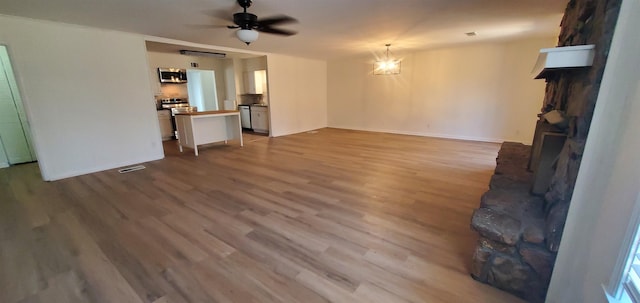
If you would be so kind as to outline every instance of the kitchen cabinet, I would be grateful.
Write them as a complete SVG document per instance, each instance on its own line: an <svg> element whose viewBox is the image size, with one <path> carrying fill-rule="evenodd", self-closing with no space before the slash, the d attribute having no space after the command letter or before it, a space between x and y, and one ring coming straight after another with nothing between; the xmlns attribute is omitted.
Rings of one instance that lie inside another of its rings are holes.
<svg viewBox="0 0 640 303"><path fill-rule="evenodd" d="M267 90L267 81L266 70L259 70L253 71L244 72L243 76L244 80L244 84L246 92L250 94L265 94Z"/></svg>
<svg viewBox="0 0 640 303"><path fill-rule="evenodd" d="M256 92L255 79L254 73L252 72L244 72L243 75L244 87L245 93L255 94Z"/></svg>
<svg viewBox="0 0 640 303"><path fill-rule="evenodd" d="M173 136L173 128L171 122L171 115L170 110L157 110L158 118L160 127L161 135L163 140L170 140Z"/></svg>
<svg viewBox="0 0 640 303"><path fill-rule="evenodd" d="M268 108L265 106L251 106L251 126L254 132L258 132L267 133L269 132L269 125Z"/></svg>

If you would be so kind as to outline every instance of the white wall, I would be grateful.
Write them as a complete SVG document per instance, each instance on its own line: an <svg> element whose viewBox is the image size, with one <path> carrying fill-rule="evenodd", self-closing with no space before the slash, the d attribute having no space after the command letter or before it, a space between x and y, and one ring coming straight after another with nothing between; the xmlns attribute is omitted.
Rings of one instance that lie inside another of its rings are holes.
<svg viewBox="0 0 640 303"><path fill-rule="evenodd" d="M225 60L224 65L225 89L224 87L226 99L227 100L233 101L237 99L238 89L237 91L235 77L234 60ZM220 108L224 109L224 105Z"/></svg>
<svg viewBox="0 0 640 303"><path fill-rule="evenodd" d="M545 83L542 79L534 81L530 74L540 48L553 46L556 38L548 37L505 42L487 43L401 54L392 52L395 57L402 58L402 70L400 75L388 76L376 76L372 75L374 56L370 55L333 60L328 63L328 125L332 127L487 141L501 141L505 140L531 143L536 120L544 97Z"/></svg>
<svg viewBox="0 0 640 303"><path fill-rule="evenodd" d="M327 127L327 63L322 61L273 54L267 56L267 66L268 88L270 100L270 110L271 135L275 137Z"/></svg>
<svg viewBox="0 0 640 303"><path fill-rule="evenodd" d="M640 204L640 159L637 154L640 149L640 85L640 56L640 41L637 37L637 30L640 26L640 21L635 14L640 10L640 0L624 0L597 103L567 220L546 303L568 303L581 302L585 303L606 302L602 287L608 285L620 252L626 253L630 234L626 233Z"/></svg>
<svg viewBox="0 0 640 303"><path fill-rule="evenodd" d="M237 103L240 104L241 102L241 97L240 95L245 92L243 77L243 71L244 65L242 59L237 58L233 58L235 59L232 59L233 63L233 70L234 80L236 91L235 95Z"/></svg>
<svg viewBox="0 0 640 303"><path fill-rule="evenodd" d="M51 180L163 158L160 132L149 80L145 46L143 37L138 35L14 17L0 16L0 44L7 44L32 130L33 138L44 179Z"/></svg>
<svg viewBox="0 0 640 303"><path fill-rule="evenodd" d="M267 69L267 60L265 56L262 56L258 57L242 59L242 67L243 71L250 72L252 72L258 70L263 70Z"/></svg>

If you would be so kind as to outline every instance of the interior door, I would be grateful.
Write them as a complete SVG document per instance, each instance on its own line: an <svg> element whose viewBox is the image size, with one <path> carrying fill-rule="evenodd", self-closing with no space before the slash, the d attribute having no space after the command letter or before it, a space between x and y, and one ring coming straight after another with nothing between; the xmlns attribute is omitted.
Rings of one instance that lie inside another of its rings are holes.
<svg viewBox="0 0 640 303"><path fill-rule="evenodd" d="M0 45L0 150L0 166L5 166L22 163L35 161L36 159L31 143L29 126L10 62L6 46Z"/></svg>

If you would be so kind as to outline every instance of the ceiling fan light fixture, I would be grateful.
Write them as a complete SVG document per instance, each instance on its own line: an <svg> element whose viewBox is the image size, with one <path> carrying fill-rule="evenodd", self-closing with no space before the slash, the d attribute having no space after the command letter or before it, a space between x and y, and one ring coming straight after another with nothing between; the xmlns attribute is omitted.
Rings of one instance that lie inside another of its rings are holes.
<svg viewBox="0 0 640 303"><path fill-rule="evenodd" d="M248 45L258 39L259 34L257 31L250 29L237 29L236 34L237 38Z"/></svg>

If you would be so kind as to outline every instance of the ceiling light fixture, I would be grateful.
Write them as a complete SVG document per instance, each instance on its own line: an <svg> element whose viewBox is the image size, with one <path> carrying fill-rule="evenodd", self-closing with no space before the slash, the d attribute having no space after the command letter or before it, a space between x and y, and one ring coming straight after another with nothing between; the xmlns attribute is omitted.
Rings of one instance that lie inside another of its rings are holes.
<svg viewBox="0 0 640 303"><path fill-rule="evenodd" d="M224 53L210 52L201 51L185 50L179 50L180 54L185 55L199 56L203 56L219 58L225 58L226 56L226 54Z"/></svg>
<svg viewBox="0 0 640 303"><path fill-rule="evenodd" d="M374 64L374 75L390 75L399 74L401 69L401 60L392 59L390 56L390 52L389 47L390 49L391 44L385 44L386 48L385 60L377 60Z"/></svg>
<svg viewBox="0 0 640 303"><path fill-rule="evenodd" d="M236 33L237 38L248 45L258 39L259 34L256 30L248 29L242 29L237 30Z"/></svg>

